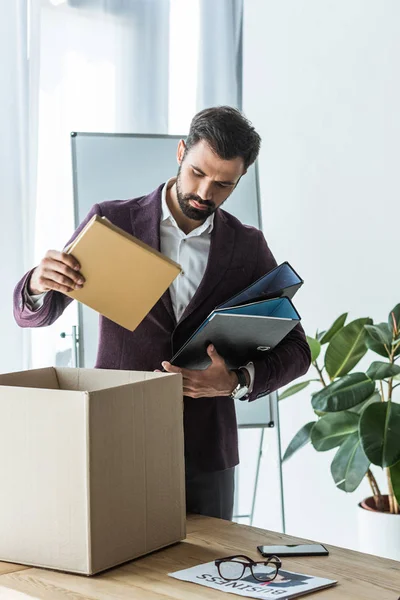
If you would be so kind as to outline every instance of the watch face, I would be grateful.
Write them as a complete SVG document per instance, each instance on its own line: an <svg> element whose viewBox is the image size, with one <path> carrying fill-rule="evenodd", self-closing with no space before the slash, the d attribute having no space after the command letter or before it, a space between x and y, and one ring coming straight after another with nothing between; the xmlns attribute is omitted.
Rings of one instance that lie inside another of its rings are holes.
<svg viewBox="0 0 400 600"><path fill-rule="evenodd" d="M233 393L233 398L236 399L240 399L244 397L248 392L248 387L246 386L242 386L244 387L240 387L236 392L236 389Z"/></svg>

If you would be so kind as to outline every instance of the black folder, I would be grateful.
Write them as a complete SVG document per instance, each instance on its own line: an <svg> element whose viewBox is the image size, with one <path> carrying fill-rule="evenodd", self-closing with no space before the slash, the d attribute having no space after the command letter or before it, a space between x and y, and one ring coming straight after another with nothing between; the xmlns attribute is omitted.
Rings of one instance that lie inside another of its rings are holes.
<svg viewBox="0 0 400 600"><path fill-rule="evenodd" d="M263 356L263 353L275 347L295 326L300 320L300 316L292 303L291 299L304 282L287 261L270 271L244 290L216 308L172 358L170 362L178 366L193 369L205 369L211 364L206 349L209 344L213 343L218 352L225 360L229 368L239 367L247 362Z"/></svg>

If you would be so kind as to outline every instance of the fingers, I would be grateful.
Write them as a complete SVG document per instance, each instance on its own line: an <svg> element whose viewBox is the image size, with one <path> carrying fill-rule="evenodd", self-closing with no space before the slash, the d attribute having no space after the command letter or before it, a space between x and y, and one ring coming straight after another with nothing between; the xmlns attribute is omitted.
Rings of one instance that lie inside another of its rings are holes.
<svg viewBox="0 0 400 600"><path fill-rule="evenodd" d="M184 386L183 391L183 395L189 397L196 398L203 397L204 395L204 394L191 388L185 388Z"/></svg>
<svg viewBox="0 0 400 600"><path fill-rule="evenodd" d="M79 271L80 265L78 261L71 255L64 252L60 252L56 250L49 250L46 254L44 260L51 259L64 264L68 267L75 271Z"/></svg>
<svg viewBox="0 0 400 600"><path fill-rule="evenodd" d="M162 366L167 372L172 373L182 373L183 375L183 369L174 365L171 365L168 361L164 361L160 364L162 364Z"/></svg>
<svg viewBox="0 0 400 600"><path fill-rule="evenodd" d="M82 288L85 282L84 278L79 271L80 267L79 263L74 257L65 253L54 250L49 250L39 265L32 274L29 286L29 291L34 294L45 292L51 290L59 291L63 293L67 293Z"/></svg>
<svg viewBox="0 0 400 600"><path fill-rule="evenodd" d="M56 253L59 255L59 259L53 258L47 255L42 262L42 270L44 275L49 271L59 273L71 281L64 281L63 284L73 287L76 285L81 285L84 283L84 279L79 270L80 267L78 262L72 257L63 253Z"/></svg>
<svg viewBox="0 0 400 600"><path fill-rule="evenodd" d="M197 398L201 397L201 395L197 393L189 391L185 392L185 390L183 390L183 395L186 397Z"/></svg>
<svg viewBox="0 0 400 600"><path fill-rule="evenodd" d="M72 279L68 271L63 269L61 271L48 269L44 271L43 276L57 284L67 287L71 291L75 289L80 289L83 287L84 279L80 277Z"/></svg>
<svg viewBox="0 0 400 600"><path fill-rule="evenodd" d="M41 285L40 292L38 293L46 292L51 290L58 291L65 294L70 292L73 290L68 286L61 284L63 283L58 283L53 280L48 279L44 277L40 277L39 280L39 284Z"/></svg>

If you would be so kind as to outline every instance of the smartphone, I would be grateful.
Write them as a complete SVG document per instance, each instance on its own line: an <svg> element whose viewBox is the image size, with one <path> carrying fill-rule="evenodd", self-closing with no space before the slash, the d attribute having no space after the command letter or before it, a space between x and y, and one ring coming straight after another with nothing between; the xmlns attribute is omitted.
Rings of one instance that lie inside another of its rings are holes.
<svg viewBox="0 0 400 600"><path fill-rule="evenodd" d="M295 545L262 545L256 547L263 557L267 557L274 555L281 557L308 556L328 555L329 553L327 549L321 544L299 544Z"/></svg>

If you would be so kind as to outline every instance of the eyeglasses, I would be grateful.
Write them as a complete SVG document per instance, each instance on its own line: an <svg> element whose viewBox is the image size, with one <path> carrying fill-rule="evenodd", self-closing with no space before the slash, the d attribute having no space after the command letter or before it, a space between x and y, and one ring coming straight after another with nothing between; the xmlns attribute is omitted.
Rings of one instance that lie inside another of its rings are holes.
<svg viewBox="0 0 400 600"><path fill-rule="evenodd" d="M267 561L256 562L244 555L236 555L215 560L215 564L217 567L220 577L228 581L238 580L242 578L247 568L249 568L253 576L257 581L264 582L269 582L275 579L282 564L281 560L277 556L273 555L266 560Z"/></svg>

